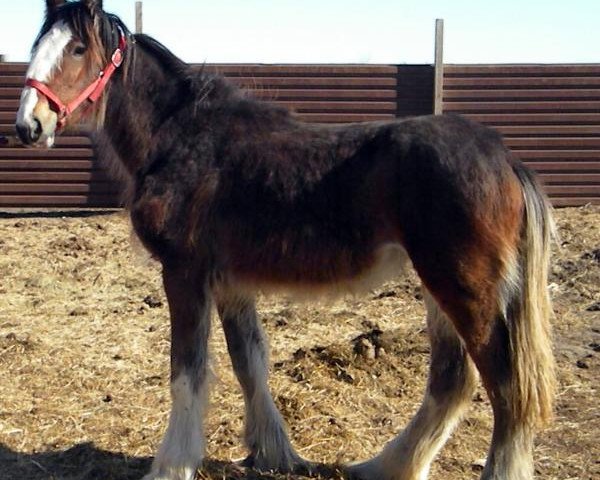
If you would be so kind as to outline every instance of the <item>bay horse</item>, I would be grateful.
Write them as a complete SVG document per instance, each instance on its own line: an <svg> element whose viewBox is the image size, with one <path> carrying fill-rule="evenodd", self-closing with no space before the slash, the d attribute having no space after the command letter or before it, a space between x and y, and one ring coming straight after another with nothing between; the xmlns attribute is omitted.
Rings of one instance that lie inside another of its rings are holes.
<svg viewBox="0 0 600 480"><path fill-rule="evenodd" d="M493 407L494 428L482 479L523 480L533 478L533 432L552 417L555 377L550 335L550 302L546 284L553 225L549 205L531 172L508 152L497 132L457 116L432 116L383 122L328 126L303 123L285 109L250 98L224 79L190 67L150 36L131 34L117 17L104 11L101 0L73 2L46 0L46 18L34 46L17 118L16 130L25 145L48 147L63 128L84 121L94 128L98 156L113 160L130 187L128 205L134 230L150 253L161 263L171 322L171 410L168 427L146 480L191 480L203 461L203 421L207 383L207 344L213 303L220 316L233 366L245 397L245 442L250 454L244 463L261 470L300 471L312 465L295 452L268 387L268 350L255 307L256 291L284 288L310 295L368 289L412 263L426 291L427 321L431 347L429 379L421 407L402 433L371 460L347 466L350 477L375 480L427 478L430 465L465 410L480 375Z"/></svg>

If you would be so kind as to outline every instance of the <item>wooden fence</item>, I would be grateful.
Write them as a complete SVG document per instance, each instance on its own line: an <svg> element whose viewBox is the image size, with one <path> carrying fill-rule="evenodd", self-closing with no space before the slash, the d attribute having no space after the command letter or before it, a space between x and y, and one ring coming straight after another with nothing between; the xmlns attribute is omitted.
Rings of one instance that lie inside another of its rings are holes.
<svg viewBox="0 0 600 480"><path fill-rule="evenodd" d="M579 205L587 203L600 203L600 65L446 65L444 69L443 100L443 112L458 113L498 129L504 136L507 144L515 154L536 170L546 185L546 189L556 206Z"/></svg>
<svg viewBox="0 0 600 480"><path fill-rule="evenodd" d="M517 66L493 65L446 65L444 69L443 111L463 114L499 129L514 152L539 172L555 205L578 205L590 202L600 204L600 65L575 66L555 65ZM207 69L220 72L242 87L250 90L259 97L293 109L306 121L332 123L388 119L433 113L434 68L428 65L209 65ZM0 207L118 207L118 186L109 179L95 159L88 140L80 131L59 137L56 148L49 150L35 150L18 147L0 147ZM0 64L0 135L13 135L15 115L26 66L22 64Z"/></svg>

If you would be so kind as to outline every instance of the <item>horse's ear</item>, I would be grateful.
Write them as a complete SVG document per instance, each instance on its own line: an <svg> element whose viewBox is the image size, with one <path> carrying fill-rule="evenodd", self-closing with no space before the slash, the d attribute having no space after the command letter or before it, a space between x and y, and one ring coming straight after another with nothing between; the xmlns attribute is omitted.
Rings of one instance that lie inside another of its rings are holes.
<svg viewBox="0 0 600 480"><path fill-rule="evenodd" d="M90 12L95 13L101 11L102 11L103 5L103 0L83 0L83 3L87 6L90 11Z"/></svg>
<svg viewBox="0 0 600 480"><path fill-rule="evenodd" d="M48 13L52 12L57 8L61 6L65 3L66 3L66 0L46 0L46 5L47 11Z"/></svg>

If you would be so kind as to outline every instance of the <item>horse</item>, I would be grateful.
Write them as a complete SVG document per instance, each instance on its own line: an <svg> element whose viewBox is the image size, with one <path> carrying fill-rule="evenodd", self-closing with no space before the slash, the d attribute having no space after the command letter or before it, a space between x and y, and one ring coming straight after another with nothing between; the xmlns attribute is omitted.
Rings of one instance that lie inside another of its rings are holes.
<svg viewBox="0 0 600 480"><path fill-rule="evenodd" d="M229 353L245 399L245 443L249 454L243 464L261 470L299 472L314 465L295 452L267 384L269 369L268 350L255 305L256 292L282 289L311 297L336 292L361 292L412 265L423 284L431 349L429 376L422 404L405 429L373 458L346 466L349 477L367 480L426 479L431 464L457 424L481 378L492 405L495 422L482 480L524 480L533 478L533 443L536 430L552 419L555 382L547 275L553 231L551 208L533 174L507 150L496 131L458 116L427 116L379 122L330 125L304 123L286 109L254 99L218 75L190 67L152 37L131 33L119 18L103 10L102 0L46 0L46 18L34 44L15 126L24 145L50 148L61 130L82 121L92 128L98 157L111 161L128 186L127 206L134 231L150 254L162 264L162 276L169 307L171 327L171 410L166 431L146 479L191 480L202 463L205 439L203 428L208 371L207 354L211 308L215 304L226 338Z"/></svg>

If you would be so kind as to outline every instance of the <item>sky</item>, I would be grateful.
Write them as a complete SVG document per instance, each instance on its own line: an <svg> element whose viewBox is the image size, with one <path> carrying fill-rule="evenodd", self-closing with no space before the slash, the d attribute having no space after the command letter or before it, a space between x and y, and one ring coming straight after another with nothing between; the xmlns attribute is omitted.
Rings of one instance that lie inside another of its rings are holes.
<svg viewBox="0 0 600 480"><path fill-rule="evenodd" d="M184 60L190 62L231 63L362 63L419 64L433 62L435 18L443 18L445 22L444 61L450 63L600 63L600 0L273 0L144 0L144 32L156 38ZM41 25L45 0L0 0L0 54L5 54L7 61L28 61L31 44ZM135 25L135 0L104 0L104 9L120 16L132 31Z"/></svg>

